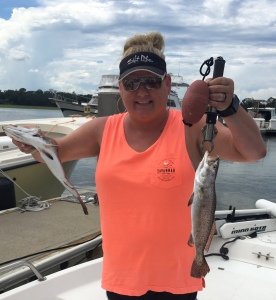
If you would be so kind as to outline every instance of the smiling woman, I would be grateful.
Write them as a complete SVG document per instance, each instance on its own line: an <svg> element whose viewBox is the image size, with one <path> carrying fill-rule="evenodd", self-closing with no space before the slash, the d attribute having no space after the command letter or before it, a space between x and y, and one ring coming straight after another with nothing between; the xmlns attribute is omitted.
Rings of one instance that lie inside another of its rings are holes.
<svg viewBox="0 0 276 300"><path fill-rule="evenodd" d="M167 65L164 53L164 39L160 32L151 32L146 34L135 35L126 41L119 69L119 87L122 100L127 111L123 113L95 118L64 137L54 139L53 143L57 145L58 156L62 162L91 157L99 157L95 177L100 206L104 256L102 278L102 286L107 292L108 299L139 299L194 300L198 291L203 288L203 276L193 277L190 272L196 249L188 245L192 223L189 202L193 190L195 171L203 156L200 145L202 141L202 128L207 124L204 116L197 123L190 127L184 125L181 110L167 109L167 99L171 89L171 78L167 71ZM259 131L250 115L239 107L235 113L225 117L226 126L218 122L217 126L218 132L212 154L226 160L246 162L258 160L265 155L265 148ZM219 77L214 79L206 79L206 96L209 104L220 110L224 110L231 106L234 89L233 79ZM227 95L219 101L213 101L218 93ZM43 161L37 151L32 154L35 159ZM166 245L163 244L166 236Z"/></svg>

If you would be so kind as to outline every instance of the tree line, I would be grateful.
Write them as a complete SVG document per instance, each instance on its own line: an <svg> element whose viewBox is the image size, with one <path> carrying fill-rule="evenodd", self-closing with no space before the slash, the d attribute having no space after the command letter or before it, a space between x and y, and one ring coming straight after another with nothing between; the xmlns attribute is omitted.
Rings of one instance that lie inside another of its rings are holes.
<svg viewBox="0 0 276 300"><path fill-rule="evenodd" d="M88 102L91 98L93 96L89 94L85 95L78 95L74 93L58 92L53 91L55 90L43 91L40 89L33 91L28 91L24 88L17 90L6 90L4 91L0 90L0 105L16 105L37 106L52 107L56 107L56 105L52 99L55 95L60 95L68 101L77 101L79 97L84 97Z"/></svg>
<svg viewBox="0 0 276 300"><path fill-rule="evenodd" d="M89 102L92 96L91 94L81 95L75 93L57 92L53 90L43 91L39 89L35 91L28 91L24 88L17 90L6 90L4 91L0 90L0 105L6 104L11 105L41 106L50 107L56 107L56 105L52 99L54 95L59 96L59 98L70 102L80 100L81 97L83 102ZM249 107L254 107L256 104L252 98L246 98L241 101L241 106L246 109ZM276 107L276 97L270 97L265 104L260 103L260 108L265 106L270 107Z"/></svg>
<svg viewBox="0 0 276 300"><path fill-rule="evenodd" d="M256 101L257 99L250 98L246 98L241 101L241 105L244 109L248 110L246 109L250 107L256 107L254 108L260 107L258 108L271 107L276 108L276 97L270 97L270 98L266 100L262 100L263 101L258 103ZM258 101L262 101L260 100L258 100Z"/></svg>

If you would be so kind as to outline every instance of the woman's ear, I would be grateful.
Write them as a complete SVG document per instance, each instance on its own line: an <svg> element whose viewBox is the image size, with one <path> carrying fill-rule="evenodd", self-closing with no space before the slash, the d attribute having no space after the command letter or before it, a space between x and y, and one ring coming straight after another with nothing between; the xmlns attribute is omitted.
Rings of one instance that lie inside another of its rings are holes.
<svg viewBox="0 0 276 300"><path fill-rule="evenodd" d="M122 83L120 80L118 83L119 87L120 95L122 95L123 89Z"/></svg>

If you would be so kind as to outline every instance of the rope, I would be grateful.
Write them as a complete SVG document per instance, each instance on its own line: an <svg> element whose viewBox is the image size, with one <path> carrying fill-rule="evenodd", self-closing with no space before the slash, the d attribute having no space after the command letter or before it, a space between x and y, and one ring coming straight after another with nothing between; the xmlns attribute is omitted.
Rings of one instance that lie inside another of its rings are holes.
<svg viewBox="0 0 276 300"><path fill-rule="evenodd" d="M232 243L241 238L240 236L235 238L234 239L224 243L221 247L220 249L220 253L212 253L204 255L204 257L215 256L219 256L226 260L229 260L229 256L227 255L229 251L227 247L224 246L231 243Z"/></svg>
<svg viewBox="0 0 276 300"><path fill-rule="evenodd" d="M0 168L0 173L15 184L21 191L27 195L27 197L26 197L21 200L20 199L20 204L18 208L23 212L28 211L40 211L46 209L50 207L50 204L46 201L45 201L42 203L41 204L40 197L34 196L32 196L29 194L21 187L10 177L1 169Z"/></svg>
<svg viewBox="0 0 276 300"><path fill-rule="evenodd" d="M36 212L44 210L49 208L50 206L50 204L46 201L42 203L41 204L40 198L39 198L35 196L29 196L25 198L24 198L21 200L20 201L19 209L21 212L30 211Z"/></svg>
<svg viewBox="0 0 276 300"><path fill-rule="evenodd" d="M5 177L11 181L24 193L28 196L31 197L31 195L29 194L15 182L12 178L7 175L9 174L7 174L1 169L0 168L0 173L5 176Z"/></svg>
<svg viewBox="0 0 276 300"><path fill-rule="evenodd" d="M77 120L73 119L72 120L61 122L54 124L48 132L47 132L43 134L47 137L55 127L59 125L64 124L72 123L76 121Z"/></svg>
<svg viewBox="0 0 276 300"><path fill-rule="evenodd" d="M203 80L204 80L207 75L209 75L211 68L210 68L213 64L213 57L211 57L211 58L204 61L200 68L200 73L203 77L202 81ZM206 71L203 73L202 69L205 65L207 66Z"/></svg>
<svg viewBox="0 0 276 300"><path fill-rule="evenodd" d="M43 134L47 137L55 127L59 125L71 123L76 122L76 121L73 116L72 119L68 121L60 122L53 125L51 129L47 132L46 132ZM86 118L90 118L94 119L94 116L86 116ZM117 104L117 109L118 107L118 103ZM118 102L119 100L120 100L119 98Z"/></svg>

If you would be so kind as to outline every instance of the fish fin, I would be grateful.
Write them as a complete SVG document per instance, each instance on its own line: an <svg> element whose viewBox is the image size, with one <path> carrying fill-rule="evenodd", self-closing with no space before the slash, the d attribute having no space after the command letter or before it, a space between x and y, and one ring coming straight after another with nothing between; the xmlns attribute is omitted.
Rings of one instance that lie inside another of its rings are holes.
<svg viewBox="0 0 276 300"><path fill-rule="evenodd" d="M212 239L216 231L216 226L215 221L213 221L212 228L211 228L209 236L207 242L205 246L205 251L207 251L208 252L210 245L212 241Z"/></svg>
<svg viewBox="0 0 276 300"><path fill-rule="evenodd" d="M194 193L192 193L192 195L190 197L188 204L188 206L192 205L194 196Z"/></svg>
<svg viewBox="0 0 276 300"><path fill-rule="evenodd" d="M42 149L40 149L41 152L46 156L48 156L46 157L53 161L54 159L52 155L46 151Z"/></svg>
<svg viewBox="0 0 276 300"><path fill-rule="evenodd" d="M188 244L191 248L192 247L194 246L194 242L192 234L192 232L189 237Z"/></svg>
<svg viewBox="0 0 276 300"><path fill-rule="evenodd" d="M201 278L206 276L206 275L210 270L210 269L206 260L203 255L202 260L199 261L195 258L192 264L190 275L195 278Z"/></svg>
<svg viewBox="0 0 276 300"><path fill-rule="evenodd" d="M203 199L204 195L203 189L200 187L198 189L198 194L197 194L199 199Z"/></svg>

